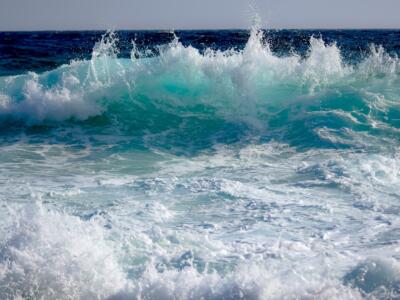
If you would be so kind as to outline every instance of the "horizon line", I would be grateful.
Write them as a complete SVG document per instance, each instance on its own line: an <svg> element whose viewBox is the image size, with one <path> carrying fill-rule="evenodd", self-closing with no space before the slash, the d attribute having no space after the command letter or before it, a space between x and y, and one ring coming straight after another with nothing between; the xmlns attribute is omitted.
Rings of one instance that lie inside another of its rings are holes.
<svg viewBox="0 0 400 300"><path fill-rule="evenodd" d="M247 28L233 27L231 28L189 28L181 29L177 28L173 29L162 29L158 28L150 29L128 29L124 28L118 29L113 28L101 29L31 29L15 29L1 30L0 28L0 33L14 33L21 32L19 33L40 32L92 32L115 31L159 31L157 32L167 31L171 32L178 31L237 31L249 31L253 28ZM312 30L322 30L320 31L329 30L377 30L375 31L384 30L399 30L400 32L400 27L302 27L298 28L294 27L285 27L281 28L275 27L270 28L259 28L264 31L273 30L277 31L282 30L305 30L303 31Z"/></svg>

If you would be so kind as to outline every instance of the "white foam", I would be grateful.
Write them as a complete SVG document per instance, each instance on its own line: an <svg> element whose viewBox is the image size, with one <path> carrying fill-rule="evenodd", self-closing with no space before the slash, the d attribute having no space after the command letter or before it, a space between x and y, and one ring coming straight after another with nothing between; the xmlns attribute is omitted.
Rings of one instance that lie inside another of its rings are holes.
<svg viewBox="0 0 400 300"><path fill-rule="evenodd" d="M34 123L46 120L55 121L60 121L72 118L82 120L94 115L98 115L102 110L100 106L93 102L86 99L82 90L76 88L80 84L79 79L70 75L65 77L61 83L51 88L46 88L40 83L37 75L34 75L24 82L22 90L17 92L23 95L23 101L11 100L11 96L7 96L0 107L0 115L6 116L11 115L26 120L27 122ZM15 97L22 97L20 95Z"/></svg>
<svg viewBox="0 0 400 300"><path fill-rule="evenodd" d="M126 287L126 276L120 267L114 253L115 249L111 241L106 241L102 227L92 222L84 222L78 218L51 211L37 203L33 205L28 205L12 226L8 232L2 232L2 239L0 249L0 297L5 299L18 298L36 298L81 299L104 298Z"/></svg>

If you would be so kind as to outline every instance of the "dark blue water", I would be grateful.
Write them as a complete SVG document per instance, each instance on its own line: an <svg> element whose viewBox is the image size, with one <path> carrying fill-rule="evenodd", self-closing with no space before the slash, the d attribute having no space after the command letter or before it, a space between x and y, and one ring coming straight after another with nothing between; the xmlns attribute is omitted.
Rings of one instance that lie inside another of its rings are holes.
<svg viewBox="0 0 400 300"><path fill-rule="evenodd" d="M85 31L83 32L0 32L0 75L11 75L20 74L29 71L41 72L50 70L60 65L68 63L74 59L90 59L95 42L99 41L105 31ZM323 38L327 43L336 43L342 52L345 60L351 62L358 61L368 55L370 44L384 45L387 52L394 54L400 54L400 30L267 30L264 37L269 43L273 52L282 55L287 54L292 51L304 55L309 48L310 36ZM184 46L191 45L201 51L210 48L215 50L242 49L246 44L251 33L247 30L227 30L217 31L202 30L198 31L175 31L175 34ZM166 31L118 31L118 47L120 57L130 57L132 46L132 41L136 41L138 48L142 50L148 49L154 53L158 53L158 46L169 43L174 37L174 33Z"/></svg>

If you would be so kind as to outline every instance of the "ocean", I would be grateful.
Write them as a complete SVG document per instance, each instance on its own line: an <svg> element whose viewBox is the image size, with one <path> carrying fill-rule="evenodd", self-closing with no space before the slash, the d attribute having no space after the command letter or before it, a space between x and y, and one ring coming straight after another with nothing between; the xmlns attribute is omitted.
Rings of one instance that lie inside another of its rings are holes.
<svg viewBox="0 0 400 300"><path fill-rule="evenodd" d="M254 28L250 30L188 31L0 32L0 299L215 299L400 299L400 58L400 30L262 30Z"/></svg>

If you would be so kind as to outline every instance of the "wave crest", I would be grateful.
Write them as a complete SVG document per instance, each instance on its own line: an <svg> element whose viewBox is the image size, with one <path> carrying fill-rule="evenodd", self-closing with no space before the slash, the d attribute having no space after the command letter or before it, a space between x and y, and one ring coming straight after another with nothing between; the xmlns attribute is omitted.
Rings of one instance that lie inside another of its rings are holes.
<svg viewBox="0 0 400 300"><path fill-rule="evenodd" d="M289 135L292 128L301 125L311 138L319 136L318 132L339 132L334 139L342 139L349 132L368 129L372 131L378 127L382 130L400 128L389 116L398 112L397 100L400 95L399 82L400 59L386 53L382 47L372 46L370 55L358 65L348 65L344 63L340 50L336 44L327 44L321 39L312 37L306 57L294 53L284 56L275 55L265 41L263 31L254 28L244 49L223 51L208 49L203 53L191 46L184 46L176 36L171 43L160 47L159 56L139 51L133 42L132 59L118 58L117 37L113 32L108 32L94 47L91 61L75 61L51 71L40 74L31 73L18 76L0 78L0 119L23 122L29 125L75 120L82 121L95 116L104 116L115 126L131 130L163 131L184 126L192 122L198 124L208 122L215 124L235 124L240 127L260 130L276 136ZM338 124L348 131L337 128ZM211 129L207 124L205 131Z"/></svg>

